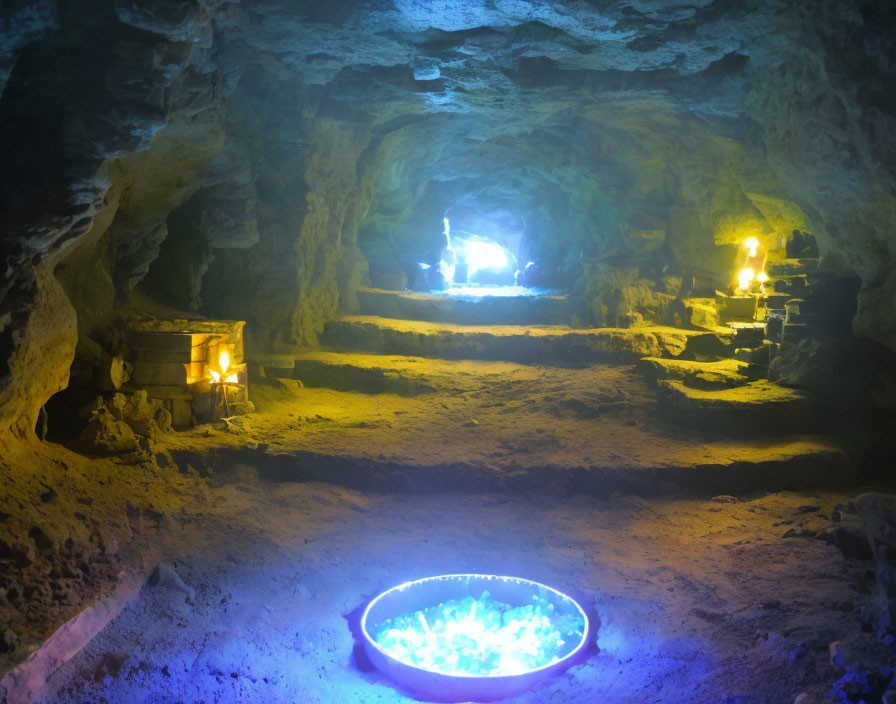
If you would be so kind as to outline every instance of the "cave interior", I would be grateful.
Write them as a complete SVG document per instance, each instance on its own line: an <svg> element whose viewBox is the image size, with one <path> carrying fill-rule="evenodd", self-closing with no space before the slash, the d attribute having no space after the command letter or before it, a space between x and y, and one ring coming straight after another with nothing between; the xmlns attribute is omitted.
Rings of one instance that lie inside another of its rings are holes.
<svg viewBox="0 0 896 704"><path fill-rule="evenodd" d="M579 603L589 626L574 660L506 699L523 704L686 702L818 704L896 702L896 489L892 467L896 387L896 6L885 0L163 0L3 0L0 10L0 243L0 702L296 702L326 704L457 700L450 689L421 692L376 666L358 624L366 605L390 587L442 574L506 575L556 588Z"/></svg>

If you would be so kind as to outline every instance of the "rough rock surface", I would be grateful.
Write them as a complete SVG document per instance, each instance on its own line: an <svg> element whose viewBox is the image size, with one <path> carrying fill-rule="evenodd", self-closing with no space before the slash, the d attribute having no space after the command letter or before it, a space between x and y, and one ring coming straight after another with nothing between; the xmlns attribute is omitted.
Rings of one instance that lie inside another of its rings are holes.
<svg viewBox="0 0 896 704"><path fill-rule="evenodd" d="M0 354L13 357L31 320L59 315L38 293L55 269L79 315L79 334L89 337L138 284L183 308L249 321L249 340L268 347L308 344L339 305L352 310L369 261L413 259L433 244L445 213L463 228L511 239L525 256L581 279L578 290L590 299L592 324L637 323L645 305L656 310L662 277L727 277L736 244L747 230L770 240L797 227L817 233L824 266L863 279L854 329L860 334L896 348L892 310L894 239L893 110L887 87L893 74L893 8L886 3L703 0L689 3L532 1L348 4L197 0L174 5L166 0L73 3L7 2L0 11L0 146L18 167L4 175L1 211L6 266L0 287ZM11 365L3 387L28 403L4 413L29 419L59 384ZM595 257L632 270L633 284L607 286L581 274L583 257Z"/></svg>
<svg viewBox="0 0 896 704"><path fill-rule="evenodd" d="M681 0L483 0L332 2L281 0L7 0L0 5L0 151L7 167L0 176L0 347L0 550L4 657L19 661L33 645L19 636L30 629L42 636L112 582L120 565L112 536L149 535L144 523L167 524L173 512L206 499L191 467L176 468L164 451L129 459L145 473L127 472L113 457L88 461L33 437L46 400L102 357L109 321L140 299L220 318L246 320L247 348L277 354L312 345L336 311L355 313L370 261L397 281L435 248L445 215L457 229L500 239L582 300L581 326L632 326L600 334L604 352L702 359L720 357L728 342L715 332L650 332L667 316L695 326L713 326L711 310L673 306L678 298L701 299L727 283L739 244L748 232L770 246L795 228L817 235L822 271L861 278L853 329L860 335L896 350L896 243L891 230L896 214L893 4L882 0ZM739 403L748 411L770 400L786 414L797 392L773 398L765 385L695 391L666 379L674 402L702 410ZM337 441L370 445L370 426L341 427L322 412L287 421L291 400L281 400L282 434L332 449ZM496 450L460 398L451 400L457 423L439 432L479 437L476 453L518 453L522 444ZM536 400L576 432L601 409L582 398ZM729 453L727 446L706 449L716 467L749 465L756 448ZM392 327L388 336L427 344L445 333ZM153 435L113 415L106 438ZM225 431L231 444L245 447L251 419ZM540 462L557 449L534 433L528 440ZM792 644L771 632L756 657ZM431 428L421 420L412 438L417 453ZM365 324L371 339L383 339L386 326ZM638 426L621 425L620 437L639 439ZM387 422L383 415L368 398L365 415ZM496 428L512 422L493 408ZM432 403L418 407L418 417L432 417ZM806 525L793 538L823 530ZM702 467L688 450L688 470Z"/></svg>
<svg viewBox="0 0 896 704"><path fill-rule="evenodd" d="M855 503L857 512L863 521L867 538L877 565L877 570L879 622L882 627L892 627L896 622L896 496L888 494L874 493L866 493L858 496Z"/></svg>

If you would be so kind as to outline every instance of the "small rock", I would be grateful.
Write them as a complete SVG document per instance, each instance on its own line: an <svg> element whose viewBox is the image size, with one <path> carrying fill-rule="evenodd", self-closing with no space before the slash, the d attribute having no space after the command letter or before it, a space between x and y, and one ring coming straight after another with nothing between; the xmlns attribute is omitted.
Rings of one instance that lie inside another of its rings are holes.
<svg viewBox="0 0 896 704"><path fill-rule="evenodd" d="M713 497L709 500L716 503L738 503L739 501L736 497L728 495L719 495L717 496Z"/></svg>
<svg viewBox="0 0 896 704"><path fill-rule="evenodd" d="M818 704L818 700L812 695L804 692L798 695L794 700L794 704Z"/></svg>
<svg viewBox="0 0 896 704"><path fill-rule="evenodd" d="M469 419L469 420L464 423L463 422L463 427L475 427L481 424L480 423L477 419Z"/></svg>
<svg viewBox="0 0 896 704"><path fill-rule="evenodd" d="M800 515L813 512L816 512L820 510L820 506L810 505L805 505L797 508L794 512L795 515Z"/></svg>
<svg viewBox="0 0 896 704"><path fill-rule="evenodd" d="M1 629L0 634L0 652L7 653L13 652L19 644L19 638L9 627Z"/></svg>
<svg viewBox="0 0 896 704"><path fill-rule="evenodd" d="M150 575L148 582L151 586L159 586L185 593L191 602L195 596L195 590L186 585L176 571L173 566L163 563L159 563Z"/></svg>
<svg viewBox="0 0 896 704"><path fill-rule="evenodd" d="M754 647L771 652L776 652L781 653L787 649L790 645L787 638L775 632L770 631L761 634L757 634L757 639Z"/></svg>
<svg viewBox="0 0 896 704"><path fill-rule="evenodd" d="M841 521L830 526L819 534L819 538L839 548L845 557L856 560L872 560L874 557L863 527L861 519L856 516L844 514Z"/></svg>
<svg viewBox="0 0 896 704"><path fill-rule="evenodd" d="M835 505L835 509L841 512L842 514L857 515L856 502L852 501L847 503L839 503Z"/></svg>
<svg viewBox="0 0 896 704"><path fill-rule="evenodd" d="M894 672L888 667L884 666L877 670L867 670L862 668L850 667L840 679L834 683L834 691L839 690L836 701L862 702L881 701L882 693L886 690Z"/></svg>
<svg viewBox="0 0 896 704"><path fill-rule="evenodd" d="M796 660L800 659L804 657L809 653L809 649L807 647L805 643L800 642L799 644L788 653L788 661L792 663Z"/></svg>
<svg viewBox="0 0 896 704"><path fill-rule="evenodd" d="M832 667L841 671L846 669L847 663L847 655L845 647L841 641L835 641L829 644L829 661Z"/></svg>
<svg viewBox="0 0 896 704"><path fill-rule="evenodd" d="M117 554L119 550L119 543L114 537L109 540L107 545L105 546L104 553L107 556L113 556Z"/></svg>
<svg viewBox="0 0 896 704"><path fill-rule="evenodd" d="M37 526L33 526L29 531L29 536L39 551L45 552L53 549L54 544L41 528Z"/></svg>
<svg viewBox="0 0 896 704"><path fill-rule="evenodd" d="M782 538L813 538L817 536L817 532L808 528L804 528L796 529L792 528L783 534Z"/></svg>
<svg viewBox="0 0 896 704"><path fill-rule="evenodd" d="M114 418L109 412L97 412L82 432L79 439L86 451L95 454L103 454L125 452L136 450L138 445L136 436L131 428L125 423Z"/></svg>
<svg viewBox="0 0 896 704"><path fill-rule="evenodd" d="M836 640L837 634L835 629L823 627L816 630L805 642L806 647L817 652L821 652L829 650L829 644Z"/></svg>

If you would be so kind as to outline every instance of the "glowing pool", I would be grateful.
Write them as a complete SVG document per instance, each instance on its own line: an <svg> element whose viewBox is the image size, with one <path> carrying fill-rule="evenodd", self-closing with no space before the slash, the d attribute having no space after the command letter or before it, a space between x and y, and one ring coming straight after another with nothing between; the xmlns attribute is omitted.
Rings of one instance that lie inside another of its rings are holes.
<svg viewBox="0 0 896 704"><path fill-rule="evenodd" d="M588 641L589 621L584 611L572 598L546 585L518 578L487 575L462 574L438 576L406 583L388 590L371 601L363 613L361 625L366 652L376 667L418 695L441 701L492 700L516 695L569 666L576 655L583 652Z"/></svg>

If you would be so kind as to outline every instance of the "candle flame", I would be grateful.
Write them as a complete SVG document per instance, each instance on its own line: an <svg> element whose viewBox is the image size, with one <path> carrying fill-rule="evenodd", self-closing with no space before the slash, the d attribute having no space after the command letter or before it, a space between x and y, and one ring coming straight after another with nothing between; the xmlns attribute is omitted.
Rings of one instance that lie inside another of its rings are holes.
<svg viewBox="0 0 896 704"><path fill-rule="evenodd" d="M751 237L744 241L743 245L749 250L749 257L752 258L756 256L758 248L760 245L759 240L755 237Z"/></svg>
<svg viewBox="0 0 896 704"><path fill-rule="evenodd" d="M238 377L236 373L226 375L229 367L231 363L230 353L226 350L221 350L218 359L218 370L209 369L209 375L213 383L220 384L223 378L224 383L238 383Z"/></svg>
<svg viewBox="0 0 896 704"><path fill-rule="evenodd" d="M755 277L755 273L753 269L745 266L739 273L738 278L738 286L742 291L747 292L751 283Z"/></svg>
<svg viewBox="0 0 896 704"><path fill-rule="evenodd" d="M769 278L768 274L764 272L760 272L757 276L756 278L759 283L763 283L768 282Z"/></svg>

